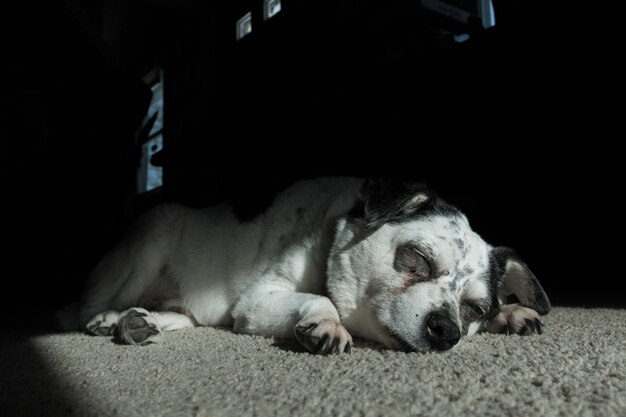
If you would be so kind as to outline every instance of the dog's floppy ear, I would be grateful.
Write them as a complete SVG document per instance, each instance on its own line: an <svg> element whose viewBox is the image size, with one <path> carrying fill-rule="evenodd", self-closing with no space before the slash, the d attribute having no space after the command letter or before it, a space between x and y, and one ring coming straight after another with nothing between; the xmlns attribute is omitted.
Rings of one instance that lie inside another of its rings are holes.
<svg viewBox="0 0 626 417"><path fill-rule="evenodd" d="M547 295L537 279L527 266L512 249L505 247L497 247L491 250L491 256L494 263L495 270L498 288L498 296L500 300L505 300L509 295L514 294L523 306L530 308L536 311L541 315L547 314L551 309L551 305Z"/></svg>
<svg viewBox="0 0 626 417"><path fill-rule="evenodd" d="M404 181L396 181L384 179L368 179L364 182L361 192L361 198L364 203L364 215L367 228L375 228L391 221L396 221L408 217L429 202L434 197L424 184Z"/></svg>

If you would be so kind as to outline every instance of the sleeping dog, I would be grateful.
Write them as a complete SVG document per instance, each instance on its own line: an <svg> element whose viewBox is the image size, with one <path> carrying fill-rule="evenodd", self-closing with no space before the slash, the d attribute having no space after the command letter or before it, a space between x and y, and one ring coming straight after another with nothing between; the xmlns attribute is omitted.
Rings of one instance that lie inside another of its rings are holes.
<svg viewBox="0 0 626 417"><path fill-rule="evenodd" d="M80 304L79 318L82 328L93 335L113 335L124 343L142 345L159 341L164 332L197 326L231 326L238 332L281 338L295 338L310 352L323 354L351 352L352 335L379 342L392 349L426 351L451 349L463 336L481 332L520 334L542 333L543 325L539 317L550 312L550 303L538 280L512 249L491 246L472 230L464 213L443 201L422 184L350 178L323 178L296 183L276 197L269 208L251 221L240 222L229 204L197 210L173 204L157 206L140 218L127 236L95 266ZM512 294L519 303L505 304Z"/></svg>

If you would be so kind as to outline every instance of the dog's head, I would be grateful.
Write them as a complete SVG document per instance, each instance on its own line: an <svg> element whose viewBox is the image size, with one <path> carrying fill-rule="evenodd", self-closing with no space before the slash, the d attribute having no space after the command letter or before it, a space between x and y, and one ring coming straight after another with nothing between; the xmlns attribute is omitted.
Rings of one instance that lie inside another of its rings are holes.
<svg viewBox="0 0 626 417"><path fill-rule="evenodd" d="M484 329L490 319L496 315L508 296L515 295L521 304L545 315L550 309L550 303L539 282L521 259L511 249L491 246L472 230L465 215L436 196L423 185L375 180L364 181L359 201L351 213L339 220L328 266L328 293L340 312L342 321L353 334L381 342L390 347L421 351L450 349L464 336Z"/></svg>

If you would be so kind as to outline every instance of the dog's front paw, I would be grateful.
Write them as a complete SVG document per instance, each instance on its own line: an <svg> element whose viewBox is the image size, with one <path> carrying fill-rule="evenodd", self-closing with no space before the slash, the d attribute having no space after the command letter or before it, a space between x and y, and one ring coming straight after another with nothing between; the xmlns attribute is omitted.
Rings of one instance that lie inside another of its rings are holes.
<svg viewBox="0 0 626 417"><path fill-rule="evenodd" d="M157 320L150 312L142 308L133 308L121 314L116 331L116 335L121 342L132 345L145 345L157 342L161 339L163 333Z"/></svg>
<svg viewBox="0 0 626 417"><path fill-rule="evenodd" d="M316 354L338 354L342 352L347 353L351 353L352 338L343 325L333 320L327 319L319 320L304 320L298 323L295 327L295 335L298 341L309 351Z"/></svg>
<svg viewBox="0 0 626 417"><path fill-rule="evenodd" d="M487 331L491 333L530 335L535 333L539 334L543 334L543 322L540 320L539 315L535 310L516 304L509 304L501 307L501 311L491 320L488 326Z"/></svg>

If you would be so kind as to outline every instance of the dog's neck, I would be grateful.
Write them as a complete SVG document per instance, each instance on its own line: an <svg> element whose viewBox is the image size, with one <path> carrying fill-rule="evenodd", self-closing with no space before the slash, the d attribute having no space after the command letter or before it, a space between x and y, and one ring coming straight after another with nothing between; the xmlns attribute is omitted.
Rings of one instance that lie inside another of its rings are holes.
<svg viewBox="0 0 626 417"><path fill-rule="evenodd" d="M344 251L347 247L364 243L364 228L348 217L341 217L336 224L335 240L331 250L327 272L327 294L337 308L343 325L354 335L389 345L394 343L391 337L387 336L387 332L380 324L376 318L374 309L367 295L367 280L360 279L358 268L355 269L356 265L351 265L348 254Z"/></svg>

